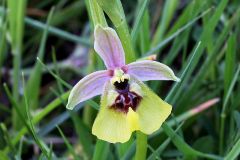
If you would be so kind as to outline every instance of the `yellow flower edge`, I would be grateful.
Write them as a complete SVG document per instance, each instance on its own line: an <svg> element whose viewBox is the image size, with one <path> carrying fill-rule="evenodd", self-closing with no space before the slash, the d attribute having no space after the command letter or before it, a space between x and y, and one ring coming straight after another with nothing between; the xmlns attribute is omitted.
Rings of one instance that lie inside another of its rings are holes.
<svg viewBox="0 0 240 160"><path fill-rule="evenodd" d="M143 94L142 100L136 110L137 111L133 111L130 107L128 113L121 112L107 106L108 103L107 100L109 88L111 88L110 83L106 84L105 90L103 95L101 99L101 107L99 112L93 124L92 133L102 140L107 141L111 143L116 143L118 142L123 143L127 142L130 138L133 131L139 130L146 134L151 134L160 128L162 124L167 118L171 114L172 106L165 102L159 97L149 88L142 82L134 78L131 79L140 86Z"/></svg>

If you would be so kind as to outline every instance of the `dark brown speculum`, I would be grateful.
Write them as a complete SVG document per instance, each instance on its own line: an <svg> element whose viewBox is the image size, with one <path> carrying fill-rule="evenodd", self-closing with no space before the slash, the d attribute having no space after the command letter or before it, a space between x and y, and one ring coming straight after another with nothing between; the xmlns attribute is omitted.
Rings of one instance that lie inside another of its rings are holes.
<svg viewBox="0 0 240 160"><path fill-rule="evenodd" d="M120 91L122 91L126 90L129 86L128 80L126 79L125 78L123 82L118 82L117 80L114 84L115 88Z"/></svg>
<svg viewBox="0 0 240 160"><path fill-rule="evenodd" d="M135 111L142 98L142 97L137 94L137 93L129 91L129 84L127 79L123 80L125 81L118 83L120 82L115 82L114 85L116 89L119 94L116 98L113 105L110 107L126 113L128 112L130 106L134 111Z"/></svg>

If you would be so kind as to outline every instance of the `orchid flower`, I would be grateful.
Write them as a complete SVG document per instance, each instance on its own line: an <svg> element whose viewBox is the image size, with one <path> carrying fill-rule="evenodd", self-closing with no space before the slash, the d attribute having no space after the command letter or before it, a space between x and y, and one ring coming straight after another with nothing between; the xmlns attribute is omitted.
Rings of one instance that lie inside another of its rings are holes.
<svg viewBox="0 0 240 160"><path fill-rule="evenodd" d="M142 81L155 80L170 80L179 81L179 78L177 78L169 67L159 62L148 60L137 61L129 64L125 64L125 54L120 40L116 32L112 28L106 27L104 28L98 25L97 25L94 32L94 48L104 62L107 69L105 70L93 72L80 80L73 88L70 93L68 100L67 109L73 109L78 104L91 98L102 94L101 101L100 110L94 122L92 129L92 133L100 139L113 143L119 142L123 143L129 140L133 131L139 130L146 134L150 134L159 129L162 124L170 114L172 109L171 105L165 102L146 86Z"/></svg>

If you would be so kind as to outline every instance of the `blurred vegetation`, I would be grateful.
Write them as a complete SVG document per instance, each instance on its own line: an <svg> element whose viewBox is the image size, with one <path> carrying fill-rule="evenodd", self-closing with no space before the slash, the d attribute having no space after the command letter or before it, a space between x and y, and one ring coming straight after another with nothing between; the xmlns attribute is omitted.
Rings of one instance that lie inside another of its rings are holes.
<svg viewBox="0 0 240 160"><path fill-rule="evenodd" d="M128 54L126 56L129 61L155 55L157 60L170 66L181 80L180 84L164 81L155 81L148 84L157 94L174 106L172 115L160 130L148 137L148 146L147 159L239 159L240 149L240 78L239 73L240 43L240 0L136 0L132 1L124 0L114 0L110 4L108 0L28 0L0 0L0 91L0 159L93 159L97 160L112 159L133 159L136 143L134 134L129 142L122 144L111 144L96 139L91 133L91 127L99 106L99 97L78 105L74 111L68 111L65 107L69 92L72 86L88 73L104 68L103 63L93 50L93 27L96 23L107 24L117 30L120 38L127 40L123 45ZM121 13L121 18L116 18L115 12ZM124 19L124 23L119 24Z"/></svg>

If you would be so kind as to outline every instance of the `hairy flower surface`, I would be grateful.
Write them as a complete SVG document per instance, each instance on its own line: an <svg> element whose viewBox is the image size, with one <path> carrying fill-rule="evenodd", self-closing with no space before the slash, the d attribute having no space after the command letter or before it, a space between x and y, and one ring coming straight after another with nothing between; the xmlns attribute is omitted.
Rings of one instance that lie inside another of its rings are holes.
<svg viewBox="0 0 240 160"><path fill-rule="evenodd" d="M172 107L160 98L145 85L142 81L155 80L169 80L180 81L174 74L172 70L167 66L159 62L148 60L137 61L126 65L125 62L125 56L123 48L117 33L113 29L108 27L104 28L98 25L97 24L94 34L95 39L94 44L94 49L104 61L107 70L97 71L88 75L79 81L73 88L68 99L67 109L73 109L78 104L95 96L102 94L100 110L93 124L92 133L100 139L113 143L119 142L123 143L129 140L133 131L139 130L146 134L150 134L159 129L162 124L170 114Z"/></svg>

